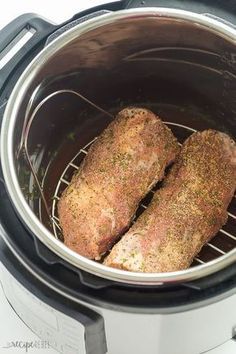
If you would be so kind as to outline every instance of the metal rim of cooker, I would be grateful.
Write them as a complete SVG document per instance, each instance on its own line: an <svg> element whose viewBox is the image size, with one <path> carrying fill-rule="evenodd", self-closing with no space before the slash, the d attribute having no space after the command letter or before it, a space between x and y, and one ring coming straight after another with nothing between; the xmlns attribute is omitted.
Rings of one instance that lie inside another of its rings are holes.
<svg viewBox="0 0 236 354"><path fill-rule="evenodd" d="M30 208L25 199L21 191L14 165L13 150L13 133L15 128L18 109L27 91L28 86L47 60L54 54L64 45L81 35L91 30L103 25L110 24L114 21L135 17L140 15L148 17L166 17L181 21L193 22L199 26L203 26L208 30L217 34L236 45L236 30L229 25L203 15L198 14L187 11L164 8L143 8L141 9L135 9L123 10L112 13L105 14L93 19L88 20L70 29L53 41L47 46L35 57L22 74L10 96L4 115L1 132L1 159L4 178L6 186L12 202L21 218L35 236L51 250L60 257L69 263L83 270L100 277L125 283L145 285L157 285L165 283L175 283L195 280L214 273L228 266L236 261L236 249L232 250L223 256L204 264L189 269L166 273L142 273L126 271L107 267L86 258L78 254L67 247L60 241L56 239L52 233L43 225Z"/></svg>

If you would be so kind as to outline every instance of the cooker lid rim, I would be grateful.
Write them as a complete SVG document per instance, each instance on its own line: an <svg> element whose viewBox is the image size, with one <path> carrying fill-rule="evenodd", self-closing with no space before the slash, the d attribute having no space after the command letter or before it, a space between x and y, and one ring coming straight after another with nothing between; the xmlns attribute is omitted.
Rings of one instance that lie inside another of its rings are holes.
<svg viewBox="0 0 236 354"><path fill-rule="evenodd" d="M17 111L30 84L36 75L49 58L58 51L65 40L72 41L79 35L81 35L97 27L127 18L142 16L153 17L167 17L173 19L194 22L195 25L201 25L223 36L226 36L227 40L235 42L236 34L236 30L223 23L211 18L187 11L164 8L144 8L140 9L135 9L123 10L112 13L105 14L78 25L64 33L54 40L37 55L23 73L17 83L9 99L4 115L1 132L1 156L4 179L12 202L16 208L17 212L21 219L25 222L36 237L60 257L79 268L100 277L124 283L130 283L144 285L156 285L166 283L176 283L193 280L212 274L232 263L236 261L236 251L235 249L217 259L190 269L168 273L144 273L130 272L107 267L81 256L68 248L53 236L40 222L27 203L20 189L14 165L12 140L17 118ZM32 222L29 224L29 217Z"/></svg>

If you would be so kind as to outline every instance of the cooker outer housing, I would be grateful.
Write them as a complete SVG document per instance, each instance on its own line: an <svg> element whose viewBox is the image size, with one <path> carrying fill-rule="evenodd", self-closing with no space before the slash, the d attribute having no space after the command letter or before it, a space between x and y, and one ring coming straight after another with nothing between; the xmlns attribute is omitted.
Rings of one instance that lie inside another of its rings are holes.
<svg viewBox="0 0 236 354"><path fill-rule="evenodd" d="M189 118L193 128L202 130L209 127L235 132L235 121L233 113L235 109L234 90L234 62L232 62L235 33L234 29L211 18L183 11L153 8L112 13L94 13L95 19L86 17L76 22L75 26L52 41L32 62L25 71L14 89L6 109L2 132L2 162L5 173L5 181L13 202L24 221L37 237L56 253L66 260L82 269L109 279L130 283L151 285L177 281L185 282L209 275L233 263L235 254L234 250L217 259L197 267L178 272L162 274L146 274L126 272L106 267L88 260L73 252L58 241L51 234L38 220L27 204L18 185L21 171L15 174L20 165L18 154L24 132L24 113L29 110L29 96L34 95L36 101L45 97L45 92L50 93L65 85L70 89L73 83L75 91L83 92L85 96L103 106L108 102L113 103L117 98L126 105L130 102L136 102L141 98L148 105L148 98L156 103L156 94L166 104L169 99L172 106L177 98L181 100L178 107L182 107L184 96L190 107L195 101L195 107L191 114L193 118ZM99 133L107 123L103 118L103 126L101 117L86 113L87 120L79 122L76 115L66 114L70 119L64 120L61 111L50 115L50 110L43 110L44 124L32 133L31 144L34 148L33 154L37 154L36 150L40 145L44 149L38 152L38 156L44 158L48 151L44 146L45 140L54 144L51 152L54 157L56 143L60 145L74 123L83 133L77 143ZM58 262L58 257L45 251L35 237L39 253L50 262ZM196 116L195 110L202 103L205 114ZM189 37L184 36L186 31L193 32ZM215 111L209 115L208 109L213 107ZM62 157L65 158L68 149L64 149ZM51 76L51 80L45 82L44 78ZM93 76L93 86L88 84ZM16 117L18 130L14 129ZM42 162L34 160L38 167ZM146 32L151 33L146 41ZM78 61L80 70L77 79ZM206 42L202 42L202 36L206 37ZM143 61L148 61L148 65L142 65ZM97 87L104 87L98 93ZM70 73L63 77L69 68ZM208 102L202 95L208 96ZM54 196L49 194L49 201ZM52 127L58 129L52 132ZM60 165L54 171L59 171ZM142 82L135 83L134 79ZM188 76L184 74L188 69ZM33 183L29 180L28 186ZM79 110L83 107L81 102ZM76 51L79 45L80 51ZM53 77L59 77L58 81ZM168 118L173 116L169 113ZM26 187L22 184L21 189ZM106 96L104 101L104 91ZM109 106L104 107L109 110Z"/></svg>
<svg viewBox="0 0 236 354"><path fill-rule="evenodd" d="M40 256L49 263L54 263L58 261L58 257L43 246L41 242L37 240L37 239L34 235L35 239L35 242L37 250ZM89 20L92 16L96 16L100 14L102 15L104 14L104 10L98 14L96 12L91 15L88 14L83 18L72 21L72 24L67 25L63 26L56 32L59 32L59 35L69 27L70 28L77 25L79 23L86 21L87 19ZM3 99L2 110L4 110L5 106L6 98L3 93L2 97L4 97ZM56 29L53 26L53 30L49 25L49 30L46 25L46 28L49 33ZM54 39L55 37L55 33L52 33L52 38L47 40L47 43ZM11 85L13 81L14 84L14 77L12 74L12 80L10 81ZM22 28L22 21L20 21L20 28ZM22 55L20 55L20 62L22 62ZM102 284L107 283L105 279L104 281L103 279ZM32 46L33 48L35 47L35 43L34 41ZM114 6L114 4L111 4L111 6ZM205 283L203 279L203 283L207 284ZM115 6L117 6L116 2ZM24 64L22 67L24 68ZM94 278L92 275L92 279ZM10 67L11 69L11 64Z"/></svg>
<svg viewBox="0 0 236 354"><path fill-rule="evenodd" d="M138 305L132 300L133 296L129 296L126 304L126 296L130 292L129 287L109 281L103 280L85 272L81 271L62 261L55 258L55 255L36 239L32 237L31 233L25 227L19 219L10 202L6 191L2 175L0 181L1 201L1 235L7 244L1 246L1 254L3 249L5 254L1 258L5 267L13 275L30 291L34 293L33 286L30 290L30 282L35 283L37 287L41 288L40 282L36 281L35 274L40 274L49 288L53 283L54 291L63 289L63 296L70 299L72 294L84 305L92 308L106 317L101 308L110 308L110 322L113 322L113 318L117 315L111 309L115 309L119 313L122 320L122 312L126 311L125 320L129 312L149 313L154 311L158 313L162 313L161 306L165 309L166 304L158 306L158 302L153 301L153 292L157 292L161 293L159 299L164 298L167 291L170 312L180 312L188 310L183 317L189 312L189 317L194 316L194 312L188 311L194 308L201 307L203 311L199 318L201 320L196 327L197 321L193 320L192 323L175 316L175 320L186 324L189 329L197 328L195 334L201 326L201 322L203 318L211 318L210 312L205 311L207 303L211 308L218 303L218 311L223 312L227 309L227 315L230 311L228 310L233 307L230 301L235 301L235 264L220 272L199 281L182 285L172 289L177 293L181 289L181 295L182 301L176 303L174 295L168 292L172 287L155 290L155 289L145 290L138 286L134 290L137 297L137 301ZM227 324L227 330L222 331L222 327L215 330L213 325L220 321L214 318L211 330L213 334L220 333L217 339L207 335L202 338L195 337L195 339L200 346L199 350L207 350L215 346L232 337L233 333L231 330L232 319L227 316L225 317ZM11 75L11 79L3 83L0 109L0 113L3 114L6 102L13 85L20 73L27 64L27 60L30 60L41 47L33 46L33 53L27 58L23 55L18 66L17 71L6 73ZM161 354L169 353L167 344L163 339L163 333L170 343L172 338L173 330L166 322L165 328L160 339L160 344L158 349ZM56 279L52 266L60 266L65 275L68 277L68 284L62 284L61 279ZM159 315L155 318L152 316L147 316L144 320L148 322L147 328L150 328L150 321L153 317L153 328L161 328L160 323L166 320ZM79 274L82 282L78 294L78 289L72 289L69 279L69 273L72 277L71 280L74 281L73 277ZM156 331L148 333L141 333L143 338L150 338L150 349L152 352L154 346L153 339L156 335ZM189 354L189 347L192 351L192 339L190 334L187 345L181 349L180 343L181 354ZM114 336L118 337L112 325L110 330L108 330L109 338L108 343L115 341ZM28 270L31 269L34 276L27 272L25 268L16 261L15 254L27 266ZM99 289L108 296L104 301L99 299ZM130 353L133 348L126 345L122 353ZM127 321L132 327L133 320L136 322L138 318L137 316ZM137 348L134 353L140 354L138 350L143 346L137 341ZM27 254L27 248L33 250L30 258ZM121 295L121 303L117 304L117 294ZM15 253L14 257L8 249L9 246ZM133 325L133 334L136 338L135 327ZM57 295L52 293L51 296L56 300ZM187 307L181 306L185 302L189 303ZM183 327L179 333L186 334ZM142 315L139 315L139 321L143 320ZM22 268L21 277L18 270ZM62 311L68 312L65 306ZM22 235L22 243L18 240ZM45 297L41 300L48 302ZM58 286L61 281L62 288ZM117 326L118 319L114 321ZM143 299L145 296L145 300L142 307ZM143 325L139 328L143 331ZM226 301L219 301L223 299L224 297ZM178 338L176 333L175 341ZM164 313L169 312L164 309ZM195 347L197 353L197 343ZM112 353L117 354L113 350ZM125 337L122 336L125 342Z"/></svg>

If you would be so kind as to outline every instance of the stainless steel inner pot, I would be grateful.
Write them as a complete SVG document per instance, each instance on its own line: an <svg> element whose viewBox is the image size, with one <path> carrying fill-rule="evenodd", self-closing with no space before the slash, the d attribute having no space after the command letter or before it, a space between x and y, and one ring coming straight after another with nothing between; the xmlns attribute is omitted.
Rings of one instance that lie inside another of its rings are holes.
<svg viewBox="0 0 236 354"><path fill-rule="evenodd" d="M236 261L236 197L232 202L229 209L229 221L220 235L216 237L210 246L204 247L201 254L190 269L171 273L135 273L109 268L83 257L69 249L56 237L61 235L55 223L50 223L33 175L22 148L26 133L26 123L32 116L35 106L37 111L32 122L28 137L28 151L32 165L42 186L43 192L51 213L56 221L56 204L61 192L65 187L84 156L90 143L105 128L112 118L108 115L99 111L70 91L78 92L113 115L125 106L132 104L148 107L161 116L169 125L181 142L195 130L214 128L226 132L236 139L236 30L231 26L211 17L180 10L157 8L142 8L108 13L82 23L64 33L52 42L34 59L21 76L10 97L4 116L1 135L1 158L5 181L12 201L18 213L30 230L50 249L69 263L98 276L122 282L140 284L159 284L193 280L213 273ZM139 209L138 214L148 203L147 198Z"/></svg>

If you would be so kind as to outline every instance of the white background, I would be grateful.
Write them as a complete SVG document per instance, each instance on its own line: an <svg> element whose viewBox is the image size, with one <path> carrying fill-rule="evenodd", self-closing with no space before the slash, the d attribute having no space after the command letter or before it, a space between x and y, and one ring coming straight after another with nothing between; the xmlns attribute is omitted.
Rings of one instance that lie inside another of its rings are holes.
<svg viewBox="0 0 236 354"><path fill-rule="evenodd" d="M0 29L3 27L16 17L22 14L34 12L55 23L60 23L68 19L83 9L97 5L102 3L109 2L109 0L60 0L54 1L46 0L2 0L2 4L0 14ZM2 347L7 345L7 342L16 341L25 341L30 342L38 339L18 318L11 308L4 296L0 285L0 354L16 354L25 353L24 349L3 349ZM224 350L220 347L208 353L210 354L236 354L236 345L233 341L228 343L224 346ZM52 349L46 350L34 349L36 350L30 349L29 354L52 354L57 353Z"/></svg>

